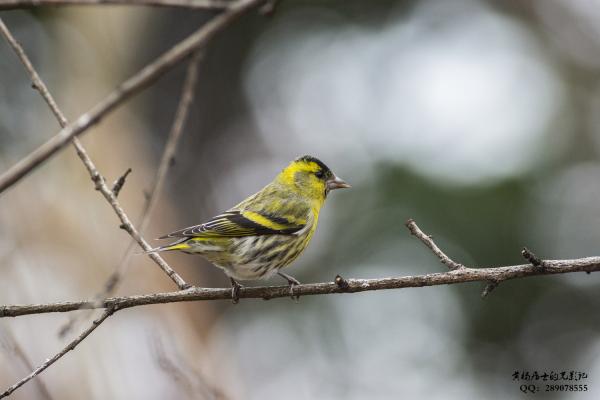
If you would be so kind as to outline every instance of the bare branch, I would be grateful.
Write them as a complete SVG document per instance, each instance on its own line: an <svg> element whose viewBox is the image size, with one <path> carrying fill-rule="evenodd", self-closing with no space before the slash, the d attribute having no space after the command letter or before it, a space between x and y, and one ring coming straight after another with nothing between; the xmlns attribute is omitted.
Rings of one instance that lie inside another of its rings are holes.
<svg viewBox="0 0 600 400"><path fill-rule="evenodd" d="M155 208L164 185L168 170L172 166L179 141L183 132L183 128L189 112L194 96L194 90L197 82L198 70L198 65L201 58L201 54L197 53L189 64L180 99L173 123L169 133L168 137L152 187L148 195L148 199L142 212L142 216L140 224L140 231L144 232L149 223L151 214Z"/></svg>
<svg viewBox="0 0 600 400"><path fill-rule="evenodd" d="M139 232L142 234L146 229L149 223L153 211L158 201L159 195L162 191L167 173L174 159L178 143L183 131L183 127L188 114L189 109L193 101L194 91L197 81L198 65L202 55L198 52L193 57L188 67L182 93L171 129L161 159L152 187L148 195L141 214L141 220L139 226ZM134 251L136 242L131 241L117 267L109 277L105 283L102 291L95 296L98 302L111 295L116 289L127 269ZM77 315L70 318L59 330L59 336L65 336L81 316Z"/></svg>
<svg viewBox="0 0 600 400"><path fill-rule="evenodd" d="M34 367L29 358L18 342L17 340L9 329L4 329L4 334L0 335L0 339L4 339L7 349L13 353L23 364L28 370L33 370ZM40 396L44 399L48 400L52 400L52 397L48 389L43 380L39 379L36 381Z"/></svg>
<svg viewBox="0 0 600 400"><path fill-rule="evenodd" d="M446 255L434 242L431 237L420 230L420 229L412 219L409 219L406 223L407 227L411 233L413 235L423 242L440 260L444 264L451 270L455 270L465 268L463 265L455 262Z"/></svg>
<svg viewBox="0 0 600 400"><path fill-rule="evenodd" d="M337 274L334 280L337 286L344 290L347 290L349 287L348 281L344 279L341 275Z"/></svg>
<svg viewBox="0 0 600 400"><path fill-rule="evenodd" d="M266 0L237 0L227 10L212 19L195 32L166 52L126 81L90 110L82 115L45 143L18 162L0 177L0 193L15 184L26 175L69 143L71 139L82 133L95 124L130 97L153 82L196 50L204 45L216 34L240 16L255 6L262 4Z"/></svg>
<svg viewBox="0 0 600 400"><path fill-rule="evenodd" d="M54 356L46 360L28 375L7 389L7 390L0 394L0 399L8 396L20 387L38 375L51 365L77 346L80 343L115 311L111 308L107 308L98 319L94 320L92 324L75 339Z"/></svg>
<svg viewBox="0 0 600 400"><path fill-rule="evenodd" d="M197 53L190 62L186 75L179 104L176 113L161 159L155 178L141 214L141 220L139 226L139 232L142 233L146 230L150 221L150 217L158 202L159 195L162 191L169 168L173 162L179 141L183 132L183 128L191 105L193 101L194 91L197 81L198 65L201 57L201 53ZM122 266L129 262L134 249L133 242L126 251L123 261L117 269L116 274L113 274L110 281L105 284L106 293L102 298L111 293L115 288L122 275L121 271L126 267Z"/></svg>
<svg viewBox="0 0 600 400"><path fill-rule="evenodd" d="M173 47L152 63L148 65L135 75L123 83L112 93L88 112L79 117L73 124L67 126L67 121L21 47L0 18L0 30L20 58L31 77L34 88L38 90L50 107L63 129L53 138L47 142L0 177L0 193L17 182L24 176L71 141L74 145L79 156L89 172L96 189L100 191L113 208L122 223L120 227L125 230L146 250L151 249L131 223L116 199L129 171L118 180L111 191L76 136L83 132L132 95L157 79L173 66L187 57L235 19L254 6L261 4L263 0L239 0L224 12L210 21L186 39ZM4 398L35 377L67 353L72 350L118 309L116 305L106 307L102 315L77 337L59 352L44 362L28 375L0 394L0 398ZM175 138L172 146L167 149L167 166L172 159L188 108L192 100L192 90L196 77L197 57L193 62L188 76L192 80L189 90L185 90L175 122L172 134ZM189 287L177 273L171 269L161 257L154 253L149 255L181 289ZM164 179L165 168L162 178L160 169L158 181ZM148 201L150 209L154 195ZM95 306L90 308L99 308L97 301Z"/></svg>
<svg viewBox="0 0 600 400"><path fill-rule="evenodd" d="M534 266L542 268L546 267L545 266L545 262L538 257L530 250L526 247L524 247L521 252L521 255Z"/></svg>
<svg viewBox="0 0 600 400"><path fill-rule="evenodd" d="M482 291L481 298L485 298L486 297L494 290L499 286L499 282L495 281L489 281Z"/></svg>
<svg viewBox="0 0 600 400"><path fill-rule="evenodd" d="M294 285L294 294L302 296L341 293L353 293L369 291L431 286L454 284L472 282L505 281L519 278L581 272L591 272L600 271L600 256L569 260L546 260L547 267L543 269L528 264L488 268L462 268L446 272L421 275L370 279L343 279L348 285L329 282ZM84 309L116 307L120 309L155 304L208 300L231 300L231 288L193 288L181 291L141 295L108 298L99 303L95 301L81 301L26 305L10 305L0 306L0 318L33 314L74 311ZM244 287L239 290L239 298L271 299L276 298L289 297L289 286Z"/></svg>
<svg viewBox="0 0 600 400"><path fill-rule="evenodd" d="M131 95L159 77L171 67L209 40L213 35L251 7L262 2L257 0L240 0L224 13L212 20L181 43L175 46L153 63L147 66L136 75L125 82L114 92L90 111L79 118L73 125L67 126L67 120L59 109L21 47L12 36L2 21L0 20L1 31L15 50L31 76L34 88L40 91L64 129L53 139L57 139L58 146L50 141L45 144L58 147L44 155L44 151L35 153L18 164L25 168L13 175L9 172L0 178L0 192L9 187L59 149L71 139L79 156L88 170L97 190L99 190L111 205L122 223L120 227L125 230L146 250L151 249L131 223L116 199L119 188L124 182L125 175L114 191L108 188L104 179L99 173L76 136L92 125ZM54 356L43 363L24 378L7 389L4 393L0 394L0 398L6 397L39 374L75 347L105 320L116 311L118 306L105 308L103 314L75 339ZM175 138L168 148L166 166L172 159L188 108L192 100L191 88L183 93L182 105L179 109L172 133ZM189 286L164 261L161 257L154 253L149 256L183 289ZM193 87L196 73L196 60L193 61L190 86ZM159 175L159 181L162 174L167 173L165 168ZM155 196L151 196L148 201L150 204ZM3 182L9 182L5 187Z"/></svg>
<svg viewBox="0 0 600 400"><path fill-rule="evenodd" d="M132 169L128 168L122 176L121 176L115 181L111 190L115 198L117 198L120 192L120 191L125 183L128 176L132 171Z"/></svg>
<svg viewBox="0 0 600 400"><path fill-rule="evenodd" d="M499 282L525 277L580 272L600 271L600 257L589 257L572 260L544 260L544 269L530 264L489 268L467 268L463 266L446 272L422 275L391 278L367 279L344 279L338 274L334 282L330 282L295 285L294 294L298 296L317 295L340 293L354 293L367 291L443 285L480 281ZM27 305L10 305L0 306L0 318L45 313L74 311L84 309L105 308L104 313L85 331L59 353L45 362L25 378L9 388L0 397L6 396L37 375L77 345L110 315L118 310L146 305L205 300L232 300L232 292L230 288L190 288L182 291L144 295L107 298L102 301L85 301ZM240 298L261 298L266 300L289 296L289 286L271 286L267 287L241 287L236 297ZM435 254L442 253L429 237L423 234L414 221L409 220L409 229L426 238L429 247ZM484 294L494 289L488 285Z"/></svg>
<svg viewBox="0 0 600 400"><path fill-rule="evenodd" d="M80 159L81 159L97 189L111 205L121 222L121 227L129 233L144 250L150 250L151 246L144 240L130 221L127 215L120 205L114 193L106 184L104 179L99 172L80 141L74 136L72 142ZM57 105L52 96L29 60L23 49L10 32L2 20L0 18L0 31L15 51L29 73L33 83L34 88L38 90L53 112L62 127L66 126L68 122L66 118ZM150 257L177 285L181 290L190 287L157 253L151 253Z"/></svg>
<svg viewBox="0 0 600 400"><path fill-rule="evenodd" d="M76 6L99 5L113 5L136 6L173 7L178 7L191 9L218 10L226 8L232 4L232 1L206 0L0 0L0 10L7 10L38 7L43 6Z"/></svg>

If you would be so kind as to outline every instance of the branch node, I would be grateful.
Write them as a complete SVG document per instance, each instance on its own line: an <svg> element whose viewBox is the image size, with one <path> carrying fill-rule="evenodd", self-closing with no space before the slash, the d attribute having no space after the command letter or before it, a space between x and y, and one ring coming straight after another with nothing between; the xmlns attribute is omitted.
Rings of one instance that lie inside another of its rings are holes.
<svg viewBox="0 0 600 400"><path fill-rule="evenodd" d="M106 304L105 313L109 316L120 310L121 307L120 307L118 302L112 302L107 305ZM95 324L99 322L98 321L101 323L103 321L99 320L102 319L103 318L99 318L99 319L92 322Z"/></svg>
<svg viewBox="0 0 600 400"><path fill-rule="evenodd" d="M481 294L481 297L482 299L486 297L495 289L499 286L499 282L497 281L490 280L484 288Z"/></svg>
<svg viewBox="0 0 600 400"><path fill-rule="evenodd" d="M541 268L545 268L546 266L545 262L538 257L530 250L526 247L525 246L521 252L521 255L534 266L537 267Z"/></svg>
<svg viewBox="0 0 600 400"><path fill-rule="evenodd" d="M111 190L116 199L116 196L117 198L122 188L126 181L127 176L132 172L132 168L128 168L123 175L118 178L113 184L113 186Z"/></svg>
<svg viewBox="0 0 600 400"><path fill-rule="evenodd" d="M91 175L91 179L94 183L95 190L100 191L102 190L102 186L104 179L101 174L96 171L94 171Z"/></svg>
<svg viewBox="0 0 600 400"><path fill-rule="evenodd" d="M441 262L445 265L451 270L456 270L465 269L465 266L452 260L436 245L432 239L432 236L426 234L417 226L416 222L412 219L408 219L405 224L409 230L412 235L416 237L420 240L439 258Z"/></svg>
<svg viewBox="0 0 600 400"><path fill-rule="evenodd" d="M218 15L206 25L200 28L186 39L180 42L126 81L120 84L116 90L110 94L88 113L82 115L73 123L69 125L66 119L58 107L21 47L0 18L0 34L6 37L32 77L32 88L38 90L57 118L62 129L54 137L0 176L0 193L16 183L47 159L71 142L89 173L95 189L101 193L111 205L127 231L144 249L149 246L128 220L127 216L118 203L117 196L125 181L126 176L131 170L125 173L120 184L111 190L107 187L105 178L101 175L79 142L77 137L134 94L156 80L168 70L187 57L191 51L196 51L210 40L213 36L247 11L261 4L263 0L238 0L227 6L224 12ZM0 398L6 397L42 372L79 344L105 320L120 308L127 308L128 304L112 302L106 305L104 313L74 340L56 355L48 359L27 376L0 394ZM160 256L154 255L153 259L174 280L180 288L189 286L170 267ZM12 308L0 307L0 316L8 316L13 314ZM93 302L90 308L95 307Z"/></svg>
<svg viewBox="0 0 600 400"><path fill-rule="evenodd" d="M335 278L335 282L338 287L344 291L350 290L349 289L349 285L348 281L338 274Z"/></svg>

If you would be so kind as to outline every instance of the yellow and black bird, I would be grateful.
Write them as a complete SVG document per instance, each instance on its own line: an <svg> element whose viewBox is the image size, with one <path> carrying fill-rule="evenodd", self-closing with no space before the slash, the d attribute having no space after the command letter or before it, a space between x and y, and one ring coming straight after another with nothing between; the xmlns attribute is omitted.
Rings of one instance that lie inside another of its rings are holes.
<svg viewBox="0 0 600 400"><path fill-rule="evenodd" d="M294 261L307 246L316 229L320 210L330 190L351 187L346 182L339 178L322 162L314 157L306 155L295 159L276 176L274 180L261 190L240 203L205 223L182 229L161 237L160 239L177 238L176 242L153 249L148 252L156 252L176 250L191 254L200 254L216 266L222 269L231 280L233 301L237 303L240 285L236 280L266 279L277 273L288 281L292 290L294 285L299 283L296 279L280 271Z"/></svg>

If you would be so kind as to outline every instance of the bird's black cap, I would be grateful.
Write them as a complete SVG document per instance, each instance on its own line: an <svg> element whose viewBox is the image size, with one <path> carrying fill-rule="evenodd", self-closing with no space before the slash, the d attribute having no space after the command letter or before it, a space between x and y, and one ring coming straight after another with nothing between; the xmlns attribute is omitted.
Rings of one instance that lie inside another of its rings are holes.
<svg viewBox="0 0 600 400"><path fill-rule="evenodd" d="M305 156L298 157L295 161L313 162L320 166L323 172L331 172L331 170L321 161L315 157L308 155L303 155Z"/></svg>

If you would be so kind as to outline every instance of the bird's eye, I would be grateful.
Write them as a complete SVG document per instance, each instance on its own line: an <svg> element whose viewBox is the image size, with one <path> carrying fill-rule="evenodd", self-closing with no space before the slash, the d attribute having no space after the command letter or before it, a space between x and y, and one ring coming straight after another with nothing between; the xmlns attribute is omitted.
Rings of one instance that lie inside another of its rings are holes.
<svg viewBox="0 0 600 400"><path fill-rule="evenodd" d="M315 172L315 176L319 179L322 179L324 176L324 172L322 170L318 170L320 171Z"/></svg>

